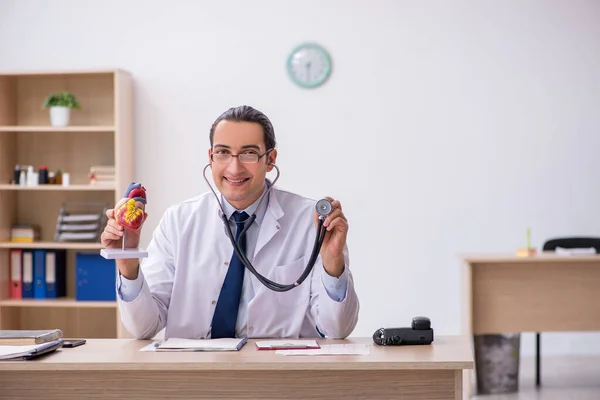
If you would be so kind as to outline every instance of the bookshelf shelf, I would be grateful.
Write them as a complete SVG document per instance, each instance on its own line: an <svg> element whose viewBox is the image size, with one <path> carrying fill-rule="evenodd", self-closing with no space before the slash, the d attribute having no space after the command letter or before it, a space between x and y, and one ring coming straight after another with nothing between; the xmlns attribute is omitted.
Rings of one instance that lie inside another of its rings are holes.
<svg viewBox="0 0 600 400"><path fill-rule="evenodd" d="M5 242L0 242L0 249L56 249L79 250L99 250L104 247L99 243L87 243L65 242L30 242L32 243L24 242L11 242L7 241Z"/></svg>
<svg viewBox="0 0 600 400"><path fill-rule="evenodd" d="M75 185L64 186L55 184L50 184L34 186L22 186L11 184L0 184L0 190L33 191L114 191L116 186L107 184L97 185L87 185L83 184Z"/></svg>
<svg viewBox="0 0 600 400"><path fill-rule="evenodd" d="M103 132L110 133L115 131L115 126L71 126L63 127L41 126L0 126L0 132L37 132L41 133L48 132L74 132L78 133L93 132Z"/></svg>
<svg viewBox="0 0 600 400"><path fill-rule="evenodd" d="M60 298L58 299L24 299L18 300L10 299L0 300L0 307L31 307L74 308L106 308L113 309L117 307L116 302L106 301L78 301L72 298Z"/></svg>
<svg viewBox="0 0 600 400"><path fill-rule="evenodd" d="M120 200L122 192L134 177L134 118L133 81L129 73L119 69L102 70L0 71L0 329L61 329L66 337L106 338L128 337L120 322L117 301L76 301L77 294L82 282L77 261L83 259L77 253L99 254L101 243L53 242L60 209L66 203L92 202L113 205ZM66 297L42 299L17 298L11 285L11 255L20 253L59 250L66 250ZM80 102L82 109L72 110L69 126L56 128L50 125L49 110L41 108L46 96L64 90L72 92ZM49 172L61 171L70 175L70 186L54 185L22 186L11 184L16 166L32 166L37 172L42 164L47 166ZM11 227L18 224L31 224L39 227L40 237L37 242L9 242ZM88 184L91 166L114 166L114 183ZM94 281L86 281L84 285L94 287Z"/></svg>

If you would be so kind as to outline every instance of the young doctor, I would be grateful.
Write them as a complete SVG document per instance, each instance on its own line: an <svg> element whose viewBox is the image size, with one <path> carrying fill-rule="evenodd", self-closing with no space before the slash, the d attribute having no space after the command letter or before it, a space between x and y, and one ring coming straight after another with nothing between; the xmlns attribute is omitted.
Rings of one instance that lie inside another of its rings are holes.
<svg viewBox="0 0 600 400"><path fill-rule="evenodd" d="M334 209L324 221L327 231L312 272L302 284L288 291L278 292L265 287L241 262L234 251L221 216L225 211L233 235L239 232L238 228L256 211L256 218L239 243L257 272L277 283L286 284L295 282L305 270L315 241L317 216L314 201L271 186L265 175L272 170L277 157L274 129L268 118L261 112L249 106L240 106L226 111L211 125L208 155L213 180L218 190L186 200L167 209L154 232L148 248L148 259L118 259L117 296L122 320L127 330L138 339L151 338L166 326L165 337L194 338L242 337L255 338L289 338L310 337L345 338L354 330L358 319L359 303L349 267L349 257L346 242L348 224L339 201L329 198ZM107 212L109 220L100 238L106 248L120 248L124 228L115 220L114 209ZM127 231L126 247L138 247L140 232Z"/></svg>

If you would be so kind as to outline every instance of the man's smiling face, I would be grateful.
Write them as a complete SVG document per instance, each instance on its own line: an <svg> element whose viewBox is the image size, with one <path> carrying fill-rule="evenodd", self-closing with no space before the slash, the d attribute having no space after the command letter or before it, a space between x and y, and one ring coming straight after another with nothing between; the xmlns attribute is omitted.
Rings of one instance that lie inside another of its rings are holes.
<svg viewBox="0 0 600 400"><path fill-rule="evenodd" d="M277 153L274 149L264 156L266 151L271 149L265 149L263 128L260 124L252 122L238 122L222 120L215 127L213 139L213 148L208 150L209 160L211 164L212 176L218 189L230 204L239 210L245 209L260 197L264 189L266 174L274 168L269 163L275 164ZM259 156L258 163L241 163L239 157L231 157L228 162L220 163L215 161L219 157L226 154L240 155L245 154L253 154ZM211 151L213 156L211 161Z"/></svg>

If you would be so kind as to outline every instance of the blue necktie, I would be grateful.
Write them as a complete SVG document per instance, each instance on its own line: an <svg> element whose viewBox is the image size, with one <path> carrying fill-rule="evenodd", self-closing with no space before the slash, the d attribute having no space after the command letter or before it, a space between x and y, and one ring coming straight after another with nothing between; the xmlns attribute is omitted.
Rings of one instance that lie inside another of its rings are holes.
<svg viewBox="0 0 600 400"><path fill-rule="evenodd" d="M230 261L228 271L224 280L212 320L211 338L234 338L237 318L243 284L245 267L234 251ZM249 217L247 213L243 212L235 212L233 216L236 222L237 228L235 238L236 242L244 227L244 223ZM246 249L246 240L245 235L240 241L240 249L245 255Z"/></svg>

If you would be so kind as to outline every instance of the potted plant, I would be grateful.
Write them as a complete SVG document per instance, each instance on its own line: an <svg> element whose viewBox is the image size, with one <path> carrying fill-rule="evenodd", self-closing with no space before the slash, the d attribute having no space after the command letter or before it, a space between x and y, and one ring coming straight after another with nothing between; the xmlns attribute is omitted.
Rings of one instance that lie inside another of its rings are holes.
<svg viewBox="0 0 600 400"><path fill-rule="evenodd" d="M43 106L50 109L50 118L52 126L63 127L69 125L70 113L70 109L80 109L80 104L74 95L66 91L63 91L56 94L51 94L46 98Z"/></svg>

